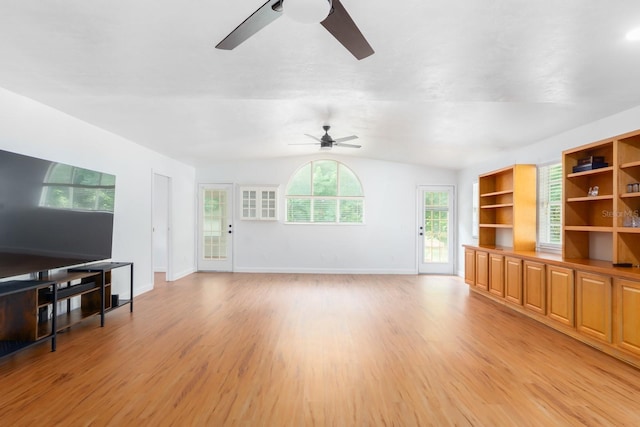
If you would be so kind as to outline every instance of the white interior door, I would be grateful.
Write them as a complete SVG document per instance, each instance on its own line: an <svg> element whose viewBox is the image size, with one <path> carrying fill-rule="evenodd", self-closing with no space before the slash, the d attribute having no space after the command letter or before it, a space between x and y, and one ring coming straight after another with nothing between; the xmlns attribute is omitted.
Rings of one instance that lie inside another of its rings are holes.
<svg viewBox="0 0 640 427"><path fill-rule="evenodd" d="M199 230L198 249L198 271L233 271L233 266L232 256L233 252L233 226L232 222L233 192L233 184L204 184L199 187L199 215L198 226Z"/></svg>
<svg viewBox="0 0 640 427"><path fill-rule="evenodd" d="M444 274L454 274L454 199L454 186L421 186L418 190L418 196L419 216L418 220L419 236L419 262L418 267L419 273Z"/></svg>

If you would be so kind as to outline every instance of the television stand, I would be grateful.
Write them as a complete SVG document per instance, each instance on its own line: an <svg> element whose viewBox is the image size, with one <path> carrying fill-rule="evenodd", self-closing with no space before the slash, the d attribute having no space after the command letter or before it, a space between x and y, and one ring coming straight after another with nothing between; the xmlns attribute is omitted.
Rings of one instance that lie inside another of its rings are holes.
<svg viewBox="0 0 640 427"><path fill-rule="evenodd" d="M126 304L130 304L130 312L133 312L133 262L105 262L74 268L43 277L39 280L14 280L0 283L0 354L0 358L47 340L51 340L51 351L55 351L57 333L89 317L100 315L102 328L104 324L105 312ZM115 268L130 266L130 299L119 301L117 306L112 305L112 294L111 271ZM70 300L75 297L80 297L80 307L72 309ZM66 301L66 310L59 310L59 303Z"/></svg>

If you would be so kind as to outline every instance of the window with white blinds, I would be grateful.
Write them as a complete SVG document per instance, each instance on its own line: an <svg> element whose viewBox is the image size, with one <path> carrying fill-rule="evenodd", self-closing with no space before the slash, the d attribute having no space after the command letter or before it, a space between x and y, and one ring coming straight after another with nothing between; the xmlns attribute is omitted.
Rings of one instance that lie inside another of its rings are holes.
<svg viewBox="0 0 640 427"><path fill-rule="evenodd" d="M538 167L538 249L559 252L562 244L562 163L552 163L554 164L543 165Z"/></svg>
<svg viewBox="0 0 640 427"><path fill-rule="evenodd" d="M354 172L342 163L332 160L320 160L307 163L297 170L291 179L286 191L286 221L292 223L358 224L362 224L364 220L364 198L361 184Z"/></svg>

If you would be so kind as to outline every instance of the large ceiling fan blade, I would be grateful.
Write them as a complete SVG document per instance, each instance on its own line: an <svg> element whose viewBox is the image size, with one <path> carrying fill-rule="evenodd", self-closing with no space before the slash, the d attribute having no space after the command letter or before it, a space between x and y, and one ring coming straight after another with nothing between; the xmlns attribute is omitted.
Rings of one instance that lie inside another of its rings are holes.
<svg viewBox="0 0 640 427"><path fill-rule="evenodd" d="M341 147L362 148L361 147L361 145L352 144L348 144L337 142L336 141L333 145Z"/></svg>
<svg viewBox="0 0 640 427"><path fill-rule="evenodd" d="M358 136L352 135L353 136L349 136L335 139L334 142L339 143L340 143L356 139L358 139Z"/></svg>
<svg viewBox="0 0 640 427"><path fill-rule="evenodd" d="M339 0L332 0L332 11L321 24L348 50L359 60L372 55L374 51L356 25L348 13Z"/></svg>
<svg viewBox="0 0 640 427"><path fill-rule="evenodd" d="M321 139L309 134L304 134L304 135L313 139L319 142L320 143L324 142Z"/></svg>
<svg viewBox="0 0 640 427"><path fill-rule="evenodd" d="M282 15L282 0L268 0L265 4L258 9L227 36L215 47L219 49L231 50L238 46L266 26Z"/></svg>

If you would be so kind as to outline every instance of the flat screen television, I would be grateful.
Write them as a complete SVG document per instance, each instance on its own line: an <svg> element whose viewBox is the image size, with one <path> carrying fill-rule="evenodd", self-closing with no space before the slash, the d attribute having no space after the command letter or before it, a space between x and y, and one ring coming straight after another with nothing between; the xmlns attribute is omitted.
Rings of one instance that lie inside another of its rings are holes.
<svg viewBox="0 0 640 427"><path fill-rule="evenodd" d="M0 150L0 278L4 278L82 264L112 258L113 219L115 196L115 175Z"/></svg>

